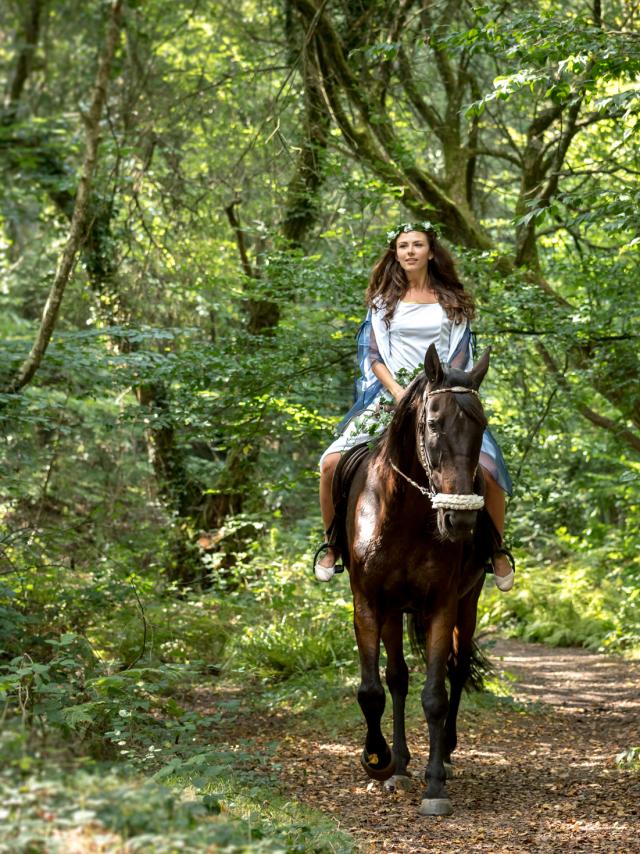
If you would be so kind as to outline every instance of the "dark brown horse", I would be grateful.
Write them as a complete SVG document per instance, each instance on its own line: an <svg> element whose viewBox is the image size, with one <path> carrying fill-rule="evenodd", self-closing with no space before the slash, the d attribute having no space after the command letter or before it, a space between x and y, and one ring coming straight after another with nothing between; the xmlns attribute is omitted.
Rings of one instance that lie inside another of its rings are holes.
<svg viewBox="0 0 640 854"><path fill-rule="evenodd" d="M361 761L369 777L402 785L410 758L406 741L404 715L409 676L403 653L403 614L408 613L422 633L427 670L422 702L428 725L430 749L420 813L424 815L449 815L453 809L447 793L445 767L456 745L456 720L462 689L470 674L475 647L473 642L478 598L483 584L484 566L491 553L491 523L481 504L482 479L477 466L486 419L477 392L489 365L488 350L470 373L442 365L433 344L425 356L424 373L414 380L399 403L389 427L374 450L363 458L350 484L341 541L354 599L354 620L361 670L358 699L368 727ZM386 679L393 702L393 745L390 749L380 729L386 698L379 671L380 640L387 652ZM450 698L444 680L449 673Z"/></svg>

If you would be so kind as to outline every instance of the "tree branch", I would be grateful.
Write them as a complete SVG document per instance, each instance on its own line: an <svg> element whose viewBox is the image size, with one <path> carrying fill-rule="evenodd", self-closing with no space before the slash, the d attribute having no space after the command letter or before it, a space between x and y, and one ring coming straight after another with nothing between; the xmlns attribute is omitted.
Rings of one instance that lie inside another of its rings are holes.
<svg viewBox="0 0 640 854"><path fill-rule="evenodd" d="M593 424L612 433L620 440L637 452L640 452L640 436L625 427L621 427L619 423L597 412L590 407L574 398L573 402L577 410L582 416ZM564 375L559 369L550 353L542 343L538 341L537 348L546 366L557 379L560 386L571 395L572 390Z"/></svg>
<svg viewBox="0 0 640 854"><path fill-rule="evenodd" d="M486 147L479 147L471 149L471 153L474 155L480 155L492 157L505 160L509 162L513 165L521 169L522 163L521 158L506 151L503 151Z"/></svg>
<svg viewBox="0 0 640 854"><path fill-rule="evenodd" d="M547 163L543 157L543 134L566 109L567 103L555 105L546 109L531 122L527 135L527 144L523 157L522 180L520 195L516 207L517 214L523 216L534 202L537 207L546 207L557 188L560 170L570 143L576 133L576 123L582 104L582 98L578 98L569 108L569 120L554 151L552 163ZM535 241L536 217L529 217L517 227L515 265L527 267L537 271L539 267L537 247ZM547 180L545 188L540 189L550 167L554 168Z"/></svg>
<svg viewBox="0 0 640 854"><path fill-rule="evenodd" d="M224 209L229 222L234 232L243 270L246 276L250 278L255 278L256 276L249 259L246 247L245 235L235 211L235 207L240 203L240 199L236 198L228 205Z"/></svg>
<svg viewBox="0 0 640 854"><path fill-rule="evenodd" d="M461 200L454 199L439 180L425 170L418 167L412 154L406 150L393 128L389 116L369 102L367 86L353 74L345 58L344 44L332 23L323 12L318 21L317 32L314 37L322 79L323 89L329 109L355 155L366 162L383 179L404 187L403 202L418 216L428 215L437 219L451 238L473 248L489 248L490 241L467 207L463 191ZM309 20L315 18L316 6L312 0L292 0L296 8ZM349 119L341 102L340 93L344 94L361 119L359 128Z"/></svg>
<svg viewBox="0 0 640 854"><path fill-rule="evenodd" d="M319 191L324 179L325 154L330 140L331 114L326 108L322 90L320 71L317 67L314 47L304 39L301 71L304 87L304 132L297 157L295 169L288 186L285 210L282 223L282 234L291 246L301 246L319 217L320 211ZM289 15L287 35L291 55L295 55L295 39L297 32L293 20ZM291 8L288 1L287 10Z"/></svg>
<svg viewBox="0 0 640 854"><path fill-rule="evenodd" d="M433 38L426 36L426 41L434 52L437 68L447 93L453 92L457 86L456 76L447 55L439 46L437 42L439 30L451 21L455 10L460 6L458 0L449 0L445 7L437 24L433 20L430 13L429 4L424 5L421 15L421 21L427 33L433 33Z"/></svg>
<svg viewBox="0 0 640 854"><path fill-rule="evenodd" d="M437 110L425 101L421 96L414 78L409 60L403 47L401 47L398 53L398 66L405 91L406 91L410 101L416 112L434 131L439 137L441 133L443 122Z"/></svg>
<svg viewBox="0 0 640 854"><path fill-rule="evenodd" d="M401 33L404 28L409 11L415 0L400 0L396 9L390 3L389 10L392 20L387 35L387 42L394 44L397 43ZM386 61L381 64L379 80L375 92L375 98L380 107L384 108L388 89L394 67L393 61Z"/></svg>
<svg viewBox="0 0 640 854"><path fill-rule="evenodd" d="M280 309L278 303L268 299L257 299L252 297L245 300L248 317L247 329L252 334L258 335L271 334L279 322L280 316ZM225 207L225 212L234 231L244 273L249 278L256 280L260 277L259 270L251 267L246 246L245 234L235 210L240 200L236 199Z"/></svg>

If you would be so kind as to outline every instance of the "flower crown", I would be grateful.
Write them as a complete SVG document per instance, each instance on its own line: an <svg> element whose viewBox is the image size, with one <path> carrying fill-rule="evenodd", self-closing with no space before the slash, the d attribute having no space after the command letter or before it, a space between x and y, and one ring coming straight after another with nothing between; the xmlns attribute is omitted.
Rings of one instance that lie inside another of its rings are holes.
<svg viewBox="0 0 640 854"><path fill-rule="evenodd" d="M412 231L426 232L430 232L437 238L438 234L434 225L429 221L420 221L422 222L404 223L387 232L387 238L389 243L393 243L401 233L408 233Z"/></svg>

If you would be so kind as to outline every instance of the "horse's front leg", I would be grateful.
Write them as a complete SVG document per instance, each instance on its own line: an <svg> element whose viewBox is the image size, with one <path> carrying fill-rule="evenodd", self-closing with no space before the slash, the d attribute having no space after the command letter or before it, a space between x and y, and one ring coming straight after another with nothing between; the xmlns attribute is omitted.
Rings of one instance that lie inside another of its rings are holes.
<svg viewBox="0 0 640 854"><path fill-rule="evenodd" d="M396 762L396 770L393 776L385 785L385 789L392 791L402 788L408 788L409 778L407 767L411 757L406 740L405 723L405 704L409 683L409 672L403 653L403 613L398 610L388 615L382 629L382 638L387 654L387 662L385 674L387 685L391 693L393 708L393 752Z"/></svg>
<svg viewBox="0 0 640 854"><path fill-rule="evenodd" d="M448 815L454 811L446 789L446 775L444 763L446 754L445 731L445 724L448 708L448 700L445 681L455 619L456 603L452 600L444 608L437 610L431 619L427 639L427 678L422 694L422 703L429 729L429 757L425 775L427 785L419 811L423 815Z"/></svg>
<svg viewBox="0 0 640 854"><path fill-rule="evenodd" d="M391 777L395 770L395 759L381 731L381 721L385 705L385 691L380 679L379 668L379 660L381 629L381 618L361 594L354 592L354 623L360 661L361 675L361 682L358 692L358 700L367 724L367 733L361 762L367 774L374 779L382 781Z"/></svg>

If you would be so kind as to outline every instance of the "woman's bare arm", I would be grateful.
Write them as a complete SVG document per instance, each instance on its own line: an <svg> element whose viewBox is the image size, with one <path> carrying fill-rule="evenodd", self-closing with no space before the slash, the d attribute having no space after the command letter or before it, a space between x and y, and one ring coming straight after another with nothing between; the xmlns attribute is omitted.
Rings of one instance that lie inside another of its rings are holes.
<svg viewBox="0 0 640 854"><path fill-rule="evenodd" d="M383 362L373 362L372 370L375 375L392 395L397 403L400 401L404 393L405 389L395 380L390 372Z"/></svg>

